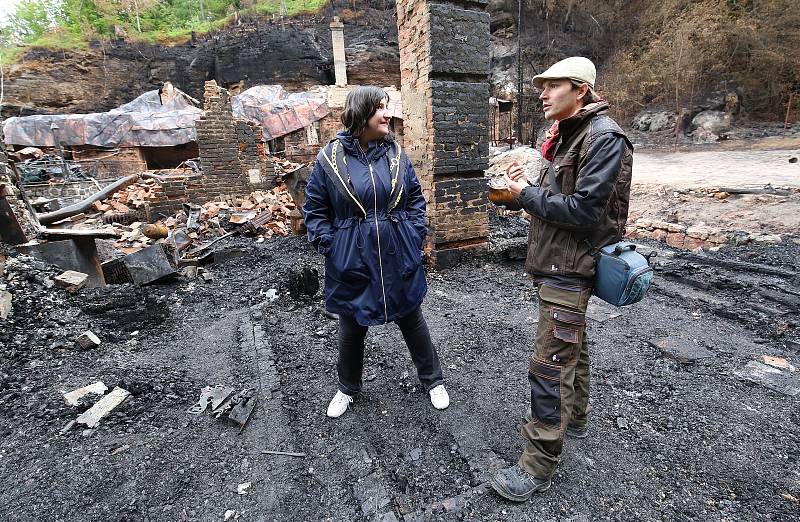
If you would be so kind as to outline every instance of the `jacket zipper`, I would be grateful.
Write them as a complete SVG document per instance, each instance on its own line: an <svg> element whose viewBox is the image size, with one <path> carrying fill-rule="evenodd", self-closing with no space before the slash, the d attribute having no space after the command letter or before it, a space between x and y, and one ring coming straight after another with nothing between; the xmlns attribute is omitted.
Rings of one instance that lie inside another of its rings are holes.
<svg viewBox="0 0 800 522"><path fill-rule="evenodd" d="M361 151L368 166L373 187L374 203L374 215L376 230L378 252L379 268L384 308L384 324L387 322L388 314L385 290L384 278L382 264L382 257L380 239L380 235L378 218L377 199L377 190L371 163L362 149Z"/></svg>

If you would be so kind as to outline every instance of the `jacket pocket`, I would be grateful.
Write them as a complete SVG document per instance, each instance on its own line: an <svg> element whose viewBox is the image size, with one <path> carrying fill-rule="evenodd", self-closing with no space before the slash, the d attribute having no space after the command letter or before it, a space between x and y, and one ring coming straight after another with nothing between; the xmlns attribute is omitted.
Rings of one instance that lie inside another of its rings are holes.
<svg viewBox="0 0 800 522"><path fill-rule="evenodd" d="M402 258L401 267L401 277L408 278L415 274L421 264L421 251L422 239L420 235L408 220L402 219L396 222L393 222L395 235L399 244L399 254Z"/></svg>
<svg viewBox="0 0 800 522"><path fill-rule="evenodd" d="M560 164L555 166L555 172L559 187L555 189L560 189L560 193L566 195L570 195L574 193L576 187L577 167L577 157L572 158L566 157Z"/></svg>
<svg viewBox="0 0 800 522"><path fill-rule="evenodd" d="M360 240L360 231L357 225L345 228L340 228L335 230L329 256L329 275L334 279L343 283L361 286L366 285L370 279L369 272L362 258L363 241Z"/></svg>

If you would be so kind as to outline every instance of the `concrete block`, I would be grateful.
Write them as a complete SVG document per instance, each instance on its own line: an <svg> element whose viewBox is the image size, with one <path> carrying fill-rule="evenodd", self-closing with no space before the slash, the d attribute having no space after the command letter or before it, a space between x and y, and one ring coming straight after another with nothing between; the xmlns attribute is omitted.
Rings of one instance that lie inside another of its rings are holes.
<svg viewBox="0 0 800 522"><path fill-rule="evenodd" d="M76 339L75 344L77 348L85 350L94 348L98 347L101 343L100 339L92 331L88 330Z"/></svg>
<svg viewBox="0 0 800 522"><path fill-rule="evenodd" d="M85 286L89 278L88 274L76 271L68 270L59 275L54 278L55 285L66 290L71 293L76 293Z"/></svg>

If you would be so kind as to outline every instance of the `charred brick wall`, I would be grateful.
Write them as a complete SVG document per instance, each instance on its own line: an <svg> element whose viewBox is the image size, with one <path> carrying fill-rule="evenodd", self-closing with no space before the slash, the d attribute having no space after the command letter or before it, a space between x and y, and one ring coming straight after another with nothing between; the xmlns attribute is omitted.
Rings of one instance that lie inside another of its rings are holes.
<svg viewBox="0 0 800 522"><path fill-rule="evenodd" d="M232 114L230 97L228 91L220 87L213 81L208 81L205 87L203 116L196 122L197 139L203 172L201 187L192 187L189 195L193 201L202 202L222 196L243 195L252 192L254 184L259 184L266 177L267 173L263 135L259 126L248 121L237 119Z"/></svg>
<svg viewBox="0 0 800 522"><path fill-rule="evenodd" d="M420 178L428 205L429 238L426 247L435 263L445 265L456 263L464 253L484 248L488 237L487 198L483 172L488 166L488 144L489 126L488 109L490 56L489 14L483 11L489 0L456 0L448 2L425 0L398 0L397 4L401 73L401 87L404 117L403 127L405 148Z"/></svg>

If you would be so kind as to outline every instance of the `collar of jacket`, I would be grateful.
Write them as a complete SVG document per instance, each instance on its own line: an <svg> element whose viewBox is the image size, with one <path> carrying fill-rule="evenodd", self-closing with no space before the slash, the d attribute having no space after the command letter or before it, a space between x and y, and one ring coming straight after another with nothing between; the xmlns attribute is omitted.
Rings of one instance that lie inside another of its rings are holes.
<svg viewBox="0 0 800 522"><path fill-rule="evenodd" d="M336 136L347 154L356 158L360 161L364 163L364 155L361 150L358 139L347 131L339 131ZM369 143L369 148L366 152L366 156L370 161L374 161L384 156L389 149L389 143L394 141L393 135L390 134L383 139L375 141Z"/></svg>
<svg viewBox="0 0 800 522"><path fill-rule="evenodd" d="M600 101L585 106L572 116L563 120L559 121L558 129L562 143L567 140L590 119L599 114L606 112L610 105L604 101Z"/></svg>

